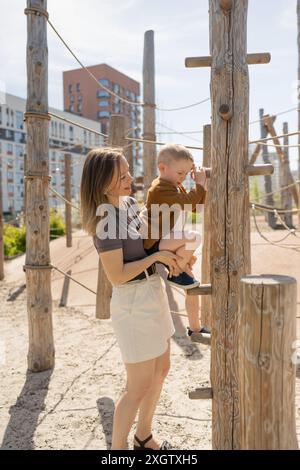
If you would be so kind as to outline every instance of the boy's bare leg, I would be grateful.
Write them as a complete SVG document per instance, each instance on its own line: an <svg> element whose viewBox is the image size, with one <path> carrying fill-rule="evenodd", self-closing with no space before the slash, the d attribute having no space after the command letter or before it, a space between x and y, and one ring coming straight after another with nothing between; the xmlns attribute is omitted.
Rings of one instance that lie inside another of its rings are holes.
<svg viewBox="0 0 300 470"><path fill-rule="evenodd" d="M200 324L199 313L200 305L199 296L195 295L187 295L187 293L186 292L185 300L185 304L188 317L189 324L189 328L193 331L199 331L201 327Z"/></svg>
<svg viewBox="0 0 300 470"><path fill-rule="evenodd" d="M195 238L184 238L186 237L179 238L161 239L159 245L159 250L165 250L172 251L182 258L176 262L181 270L186 272L193 277L194 276L189 263L194 260L194 252L197 247L201 243ZM193 249L185 248L190 245ZM174 273L175 276L179 274Z"/></svg>

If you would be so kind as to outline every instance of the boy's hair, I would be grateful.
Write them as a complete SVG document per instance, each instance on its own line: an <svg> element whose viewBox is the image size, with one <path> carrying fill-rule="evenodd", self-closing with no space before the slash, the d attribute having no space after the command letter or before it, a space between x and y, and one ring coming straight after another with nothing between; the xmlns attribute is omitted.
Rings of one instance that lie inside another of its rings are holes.
<svg viewBox="0 0 300 470"><path fill-rule="evenodd" d="M158 155L157 160L157 164L162 163L169 164L173 161L186 160L194 161L193 157L191 153L185 146L178 144L165 144L161 149Z"/></svg>

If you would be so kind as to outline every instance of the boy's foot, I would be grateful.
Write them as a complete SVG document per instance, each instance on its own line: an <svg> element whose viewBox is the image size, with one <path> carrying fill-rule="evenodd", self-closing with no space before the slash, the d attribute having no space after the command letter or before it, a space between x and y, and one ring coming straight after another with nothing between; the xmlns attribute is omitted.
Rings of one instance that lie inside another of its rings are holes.
<svg viewBox="0 0 300 470"><path fill-rule="evenodd" d="M198 331L194 331L187 327L188 332L188 336L189 336L192 342L197 342L203 344L210 345L211 343L211 334L210 330L206 327L204 326Z"/></svg>
<svg viewBox="0 0 300 470"><path fill-rule="evenodd" d="M199 286L200 282L195 279L187 274L188 273L183 272L178 276L172 276L166 279L169 284L176 286L174 287L179 287L185 290L191 289L196 287Z"/></svg>

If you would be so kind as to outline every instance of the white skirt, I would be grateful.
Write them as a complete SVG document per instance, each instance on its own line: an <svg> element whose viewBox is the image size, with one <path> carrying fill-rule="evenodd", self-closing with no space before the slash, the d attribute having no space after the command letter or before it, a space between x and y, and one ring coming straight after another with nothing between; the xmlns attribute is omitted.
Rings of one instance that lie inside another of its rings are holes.
<svg viewBox="0 0 300 470"><path fill-rule="evenodd" d="M168 339L174 334L175 330L169 307L168 299L160 275L156 273L146 279L134 281L113 287L110 308L112 324L121 352L122 358L124 363L136 363L152 359L160 356L167 350L168 344Z"/></svg>

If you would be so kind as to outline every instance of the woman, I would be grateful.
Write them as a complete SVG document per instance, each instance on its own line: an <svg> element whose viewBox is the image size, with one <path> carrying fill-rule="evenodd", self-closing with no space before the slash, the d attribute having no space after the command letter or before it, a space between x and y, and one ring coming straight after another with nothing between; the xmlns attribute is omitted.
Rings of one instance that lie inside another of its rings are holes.
<svg viewBox="0 0 300 470"><path fill-rule="evenodd" d="M127 449L127 438L137 413L139 411L136 433L134 437L134 449L167 449L172 447L166 440L161 445L152 434L152 421L156 406L160 396L163 383L170 367L170 338L175 331L171 317L167 297L160 277L155 271L155 262L165 263L172 272L178 270L177 255L167 251L161 251L147 256L143 246L143 241L139 233L139 219L136 201L130 197L132 179L128 164L120 149L100 148L89 152L84 165L81 183L81 212L83 229L93 236L93 241L98 251L105 272L113 287L110 310L112 323L121 352L127 375L126 389L116 404L113 424L112 449Z"/></svg>

